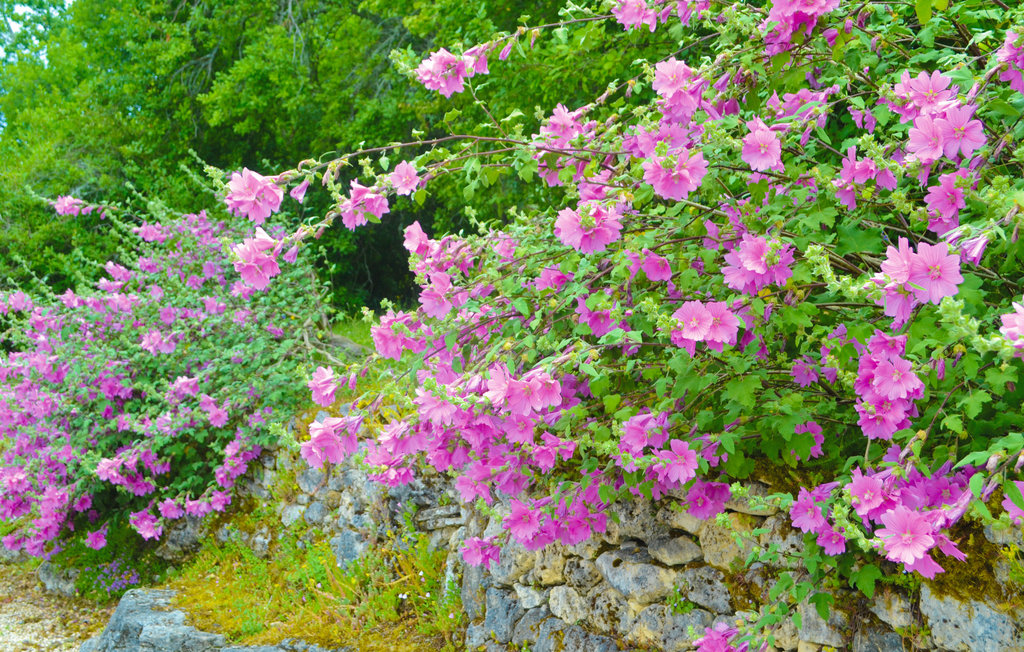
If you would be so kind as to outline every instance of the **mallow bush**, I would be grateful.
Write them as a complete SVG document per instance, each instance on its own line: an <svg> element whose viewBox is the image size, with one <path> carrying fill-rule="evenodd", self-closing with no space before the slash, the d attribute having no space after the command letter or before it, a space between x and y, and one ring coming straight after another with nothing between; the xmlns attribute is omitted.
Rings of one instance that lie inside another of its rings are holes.
<svg viewBox="0 0 1024 652"><path fill-rule="evenodd" d="M274 288L257 288L239 281L235 268L244 268L247 251L283 248L285 239L262 230L234 246L244 233L227 213L178 214L153 201L148 212L88 205L64 196L53 207L66 216L100 208L110 226L109 237L120 239L119 257L104 264L104 278L94 285L52 297L41 284L33 294L22 290L0 292L0 455L0 511L4 547L46 557L61 549L68 537L80 537L90 548L104 548L110 528L133 528L143 539L156 540L180 518L222 511L231 503L233 484L261 449L278 441L269 425L289 417L302 392L295 382L309 349L305 330L321 321L321 307L309 264L296 249L281 253L287 268Z"/></svg>
<svg viewBox="0 0 1024 652"><path fill-rule="evenodd" d="M406 67L409 77L446 97L471 92L482 119L478 129L310 160L271 179L244 170L233 179L227 203L259 225L279 192L321 188L335 199L335 210L296 229L294 238L318 234L338 221L349 230L388 219L393 206L423 201L439 178L457 179L469 197L511 177L546 190L505 216L476 217L478 232L428 235L415 223L406 230L406 244L421 293L415 309L387 308L372 330L378 357L407 361L411 370L394 381L394 395L404 398L402 417L378 419L379 399L366 409L314 423L301 450L312 466L335 463L365 447L365 460L388 486L406 483L427 468L451 475L460 498L485 510L500 501L510 506L502 536L464 542L466 563L491 565L509 540L534 550L556 543L575 545L606 530L611 505L625 498L675 496L693 517L712 519L756 468L795 467L808 485L779 499L805 537L807 581L781 581L772 595L791 602L808 598L827 613L824 579L872 593L881 562L932 579L965 559L951 528L963 519L1019 521L1024 517L1021 359L1024 354L1021 211L1024 200L1024 10L998 2L851 3L832 0L757 2L615 0L567 4L560 23L524 28L479 44L451 44ZM487 80L508 56L529 57L538 39L558 40L569 57L597 31L628 46L633 38L661 39L663 58L634 61L635 78L609 81L586 106L544 106L536 128L525 111L493 116L487 108ZM322 367L309 382L314 401L328 406L339 382L357 382L358 373ZM736 631L723 626L705 633L703 650L741 646ZM240 270L244 281L262 286L266 275L253 267ZM775 625L779 614L765 611L750 631ZM277 251L267 248L256 263L271 266Z"/></svg>

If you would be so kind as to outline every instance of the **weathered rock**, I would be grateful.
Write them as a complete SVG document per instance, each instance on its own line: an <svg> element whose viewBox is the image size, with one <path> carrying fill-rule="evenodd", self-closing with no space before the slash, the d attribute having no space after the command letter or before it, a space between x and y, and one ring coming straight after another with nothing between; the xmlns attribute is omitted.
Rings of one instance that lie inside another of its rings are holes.
<svg viewBox="0 0 1024 652"><path fill-rule="evenodd" d="M698 534L705 521L689 514L687 511L667 505L660 509L656 517L657 521L673 529L682 530L691 534Z"/></svg>
<svg viewBox="0 0 1024 652"><path fill-rule="evenodd" d="M446 505L422 510L416 514L415 519L419 529L428 531L441 529L447 527L456 527L461 526L464 522L460 509L457 505Z"/></svg>
<svg viewBox="0 0 1024 652"><path fill-rule="evenodd" d="M768 516L778 513L779 509L773 504L767 503L762 499L771 493L766 485L758 482L750 482L746 488L746 495L740 496L733 495L724 505L727 510L751 515Z"/></svg>
<svg viewBox="0 0 1024 652"><path fill-rule="evenodd" d="M627 639L631 644L674 651L689 649L691 641L687 633L688 627L700 628L710 624L712 620L711 614L701 609L695 609L686 614L673 614L665 604L655 604L647 607L640 612L627 635Z"/></svg>
<svg viewBox="0 0 1024 652"><path fill-rule="evenodd" d="M54 593L71 598L77 594L75 583L80 573L79 569L65 568L59 568L49 561L45 561L40 564L36 570L37 577L44 586L47 592Z"/></svg>
<svg viewBox="0 0 1024 652"><path fill-rule="evenodd" d="M342 568L346 567L353 561L358 558L364 553L368 546L367 541L359 534L351 530L342 530L330 540L329 544L334 554L337 565Z"/></svg>
<svg viewBox="0 0 1024 652"><path fill-rule="evenodd" d="M633 546L624 546L618 549L607 552L598 557L596 564L602 575L609 584L629 599L640 604L648 604L666 597L670 591L676 576L676 572L651 563L652 560L646 548Z"/></svg>
<svg viewBox="0 0 1024 652"><path fill-rule="evenodd" d="M603 537L606 542L616 545L629 539L634 539L646 542L650 540L668 538L670 533L665 525L657 520L655 506L651 500L635 499L618 504L615 508L618 519L617 523L610 518L607 523L608 528Z"/></svg>
<svg viewBox="0 0 1024 652"><path fill-rule="evenodd" d="M281 513L281 522L285 527L289 527L300 519L305 511L306 507L302 505L292 504L284 507Z"/></svg>
<svg viewBox="0 0 1024 652"><path fill-rule="evenodd" d="M938 596L926 583L922 586L919 606L926 624L930 630L934 644L942 649L967 652L991 651L996 652L1019 650L1024 636L1020 615L1016 618L995 609L983 601L971 601L963 602L951 596Z"/></svg>
<svg viewBox="0 0 1024 652"><path fill-rule="evenodd" d="M692 638L689 633L691 628L696 632L703 633L705 627L711 626L713 622L713 615L709 612L702 609L695 609L685 614L674 614L670 612L666 615L666 619L663 631L662 646L668 652L686 650L692 648Z"/></svg>
<svg viewBox="0 0 1024 652"><path fill-rule="evenodd" d="M254 534L250 540L249 546L255 555L260 558L266 558L269 554L269 546L271 538L268 530L264 529Z"/></svg>
<svg viewBox="0 0 1024 652"><path fill-rule="evenodd" d="M322 523L328 515L329 511L324 503L319 501L315 501L309 504L303 514L305 521L309 524L314 525L318 525Z"/></svg>
<svg viewBox="0 0 1024 652"><path fill-rule="evenodd" d="M156 550L154 554L163 559L174 562L180 562L190 554L198 550L204 530L203 520L199 517L187 515L184 519L180 519L166 534L161 544Z"/></svg>
<svg viewBox="0 0 1024 652"><path fill-rule="evenodd" d="M510 540L501 553L499 562L491 567L490 573L496 585L510 587L521 580L526 573L534 568L538 554L527 550L517 542Z"/></svg>
<svg viewBox="0 0 1024 652"><path fill-rule="evenodd" d="M488 633L482 621L478 623L471 623L467 628L465 642L466 650L476 650L485 645L488 639Z"/></svg>
<svg viewBox="0 0 1024 652"><path fill-rule="evenodd" d="M563 637L562 631L568 626L562 620L551 617L543 621L540 626L536 644L531 648L532 652L564 652L562 643Z"/></svg>
<svg viewBox="0 0 1024 652"><path fill-rule="evenodd" d="M1024 548L1024 529L1017 527L1008 527L1000 523L990 524L985 526L983 532L985 537L994 544L1004 546L1014 545L1020 548Z"/></svg>
<svg viewBox="0 0 1024 652"><path fill-rule="evenodd" d="M828 621L821 618L815 606L805 601L798 606L802 622L799 634L799 640L838 648L849 644L848 636L851 629L847 613L834 608L830 610ZM837 604L842 604L843 597L839 596L835 599Z"/></svg>
<svg viewBox="0 0 1024 652"><path fill-rule="evenodd" d="M169 610L174 591L139 589L132 589L125 593L107 626L101 634L82 645L80 652L214 652L224 647L226 643L223 636L198 631L193 627L185 625L185 613L175 610Z"/></svg>
<svg viewBox="0 0 1024 652"><path fill-rule="evenodd" d="M589 616L587 620L594 631L605 634L617 632L624 629L623 621L628 618L628 607L625 597L619 592L605 583L599 583L590 590L586 595Z"/></svg>
<svg viewBox="0 0 1024 652"><path fill-rule="evenodd" d="M894 632L881 627L868 625L861 627L854 633L851 652L903 652L904 648L902 636Z"/></svg>
<svg viewBox="0 0 1024 652"><path fill-rule="evenodd" d="M579 622L587 616L587 605L583 597L575 590L564 585L559 585L551 589L548 602L551 613L565 622L571 624Z"/></svg>
<svg viewBox="0 0 1024 652"><path fill-rule="evenodd" d="M752 543L744 541L743 547L737 545L735 538L735 532L743 534L751 532L758 524L757 517L736 513L727 513L729 526L722 526L714 521L707 521L699 533L700 546L705 560L708 564L727 570L731 568L734 563L741 564L752 548Z"/></svg>
<svg viewBox="0 0 1024 652"><path fill-rule="evenodd" d="M869 603L868 608L883 622L893 628L907 628L916 623L911 607L910 600L902 594L886 588L881 588L876 594L873 600Z"/></svg>
<svg viewBox="0 0 1024 652"><path fill-rule="evenodd" d="M529 610L534 609L541 606L547 602L549 591L539 589L535 587L522 585L517 583L514 587L518 600L523 608Z"/></svg>
<svg viewBox="0 0 1024 652"><path fill-rule="evenodd" d="M565 579L564 574L566 558L560 545L554 544L538 552L532 573L532 583L547 587L563 583Z"/></svg>
<svg viewBox="0 0 1024 652"><path fill-rule="evenodd" d="M464 568L461 589L461 599L464 610L471 621L475 621L483 617L485 606L485 598L486 590L492 585L492 579L483 566L472 566L466 565Z"/></svg>
<svg viewBox="0 0 1024 652"><path fill-rule="evenodd" d="M525 644L533 645L537 642L540 632L541 626L546 619L551 618L551 612L545 607L528 610L514 627L511 643L519 649Z"/></svg>
<svg viewBox="0 0 1024 652"><path fill-rule="evenodd" d="M587 591L601 580L601 575L595 563L589 559L571 558L566 561L564 572L566 585L578 590L582 593Z"/></svg>
<svg viewBox="0 0 1024 652"><path fill-rule="evenodd" d="M496 588L486 590L486 613L484 619L484 630L495 641L506 645L511 639L515 625L525 612L520 605L513 592L500 590Z"/></svg>
<svg viewBox="0 0 1024 652"><path fill-rule="evenodd" d="M792 528L786 516L781 514L777 514L767 518L760 526L768 531L759 536L758 540L760 545L765 548L773 544L777 546L777 551L779 555L779 561L774 565L784 567L793 568L803 564L802 560L798 558L803 548L803 534L798 530Z"/></svg>
<svg viewBox="0 0 1024 652"><path fill-rule="evenodd" d="M725 575L717 569L709 566L693 567L682 571L677 581L677 585L687 600L720 614L734 613L730 602L730 594L725 584Z"/></svg>
<svg viewBox="0 0 1024 652"><path fill-rule="evenodd" d="M688 536L679 536L666 539L653 540L649 542L648 550L652 557L662 563L670 566L683 565L701 558L703 553L700 547Z"/></svg>

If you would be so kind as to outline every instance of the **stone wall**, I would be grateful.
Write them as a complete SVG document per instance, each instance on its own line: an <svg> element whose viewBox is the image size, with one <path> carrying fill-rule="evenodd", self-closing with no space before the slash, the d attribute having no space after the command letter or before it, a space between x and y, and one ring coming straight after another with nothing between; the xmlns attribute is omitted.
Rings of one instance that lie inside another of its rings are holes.
<svg viewBox="0 0 1024 652"><path fill-rule="evenodd" d="M367 471L347 462L324 471L312 469L293 452L265 452L241 480L241 502L263 507L272 520L249 532L189 519L169 532L158 553L169 559L179 559L198 546L199 538L212 526L221 540L237 535L260 556L268 555L277 532L300 525L307 540L326 539L343 567L391 530L410 525L429 536L433 546L449 549L447 571L453 586L459 586L468 624L466 650L530 650L534 652L610 652L614 650L688 650L709 625L752 619L783 570L800 574L803 534L790 528L787 517L755 498L772 492L766 485L751 483L748 497L728 502L724 515L702 522L683 511L679 495L657 501L639 500L617 506L604 535L573 547L554 545L535 553L513 543L503 550L500 563L489 570L463 565L458 549L466 537L500 535L507 506L497 505L486 516L461 503L449 484L439 477L420 478L410 485L390 489L372 481ZM974 533L984 546L973 545L967 571L989 577L985 591L949 591L949 582L906 587L915 581L879 581L873 601L851 590L832 590L836 606L824 621L812 605L800 605L802 628L798 631L788 619L774 630L775 650L810 652L832 649L865 652L897 650L1024 651L1024 591L1018 582L1024 573L1024 558L1007 553L1024 547L1020 530L1001 531L990 528ZM763 548L774 547L782 554L776 566L744 563L754 543Z"/></svg>
<svg viewBox="0 0 1024 652"><path fill-rule="evenodd" d="M460 584L464 609L470 620L465 644L468 650L603 651L626 649L687 650L708 625L751 618L758 607L769 603L768 594L783 569L799 573L803 534L790 528L787 517L749 497L728 502L724 516L705 522L682 512L678 495L658 501L640 500L618 506L604 536L572 547L555 545L534 553L514 544L503 550L501 562L489 570L464 566L457 549L465 537L500 535L507 508L498 505L488 517L460 504L456 495L440 477L392 489L371 482L366 471L345 463L322 473L284 451L264 455L244 486L254 499L271 505L284 528L301 519L329 541L340 564L353 560L387 528L400 524L411 511L413 527L429 534L434 545L448 548L450 576ZM926 583L911 591L880 581L872 601L851 590L833 590L836 607L826 622L810 604L799 607L803 627L798 631L789 620L775 630L775 649L811 652L825 648L861 652L911 649L977 651L1024 650L1024 611L1009 559L995 553L995 559L971 560L994 578L995 594L957 597ZM1024 546L1020 532L987 529L984 533L990 552ZM777 566L744 563L754 543L764 548L774 546L782 555ZM269 529L250 535L250 546L264 555L273 532ZM750 497L771 493L767 486L751 483Z"/></svg>

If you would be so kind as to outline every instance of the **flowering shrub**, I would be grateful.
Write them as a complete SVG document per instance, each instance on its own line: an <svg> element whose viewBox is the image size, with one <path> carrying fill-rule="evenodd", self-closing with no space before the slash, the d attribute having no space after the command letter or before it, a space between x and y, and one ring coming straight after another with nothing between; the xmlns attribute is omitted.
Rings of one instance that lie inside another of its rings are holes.
<svg viewBox="0 0 1024 652"><path fill-rule="evenodd" d="M381 220L398 194L422 202L434 180L451 175L473 191L510 172L553 188L542 203L525 203L507 220L489 221L476 234L429 237L416 223L406 230L406 246L422 292L417 310L388 310L372 330L379 357L412 360L406 414L379 427L355 414L325 420L302 447L314 467L355 451L357 436L367 440L366 460L389 486L408 482L423 464L453 475L460 497L486 508L501 497L510 503L506 535L529 549L576 544L606 529L608 505L623 497L681 492L685 509L703 520L721 513L736 481L749 477L758 463L804 467L811 485L782 501L808 544L814 579L834 572L870 595L880 569L869 561L877 555L930 578L964 557L948 532L965 514L991 521L988 499L1002 489L1007 519L1021 521L1022 393L1018 381L1023 353L1019 234L1024 156L1019 38L1020 11L990 11L977 2L958 3L956 17L943 0L910 6L777 2L771 5L619 0L567 7L561 22L500 36L458 54L441 48L409 74L446 97L472 89L487 118L478 132L376 148L301 166L277 178L323 185L338 208L295 234L320 233L340 216L347 229ZM524 55L545 32L579 47L595 21L639 39L646 30L676 42L659 62L637 61L637 75L577 109L557 105L536 129L517 112L500 120L489 113L477 76L488 74L487 54ZM467 563L491 565L499 556L502 540L471 538L464 544ZM309 386L320 404L339 382L332 370L322 368ZM362 169L347 195L339 179L344 166L358 157ZM702 645L721 650L734 631L709 630ZM802 600L816 583L780 587Z"/></svg>
<svg viewBox="0 0 1024 652"><path fill-rule="evenodd" d="M309 280L310 268L293 256L284 271L261 260L252 269L245 244L235 250L233 269L231 244L242 232L204 212L143 221L132 228L106 208L109 218L125 239L122 256L104 265L106 276L94 287L57 296L32 297L21 291L0 293L0 312L9 326L0 336L5 352L0 359L0 518L6 521L3 546L38 556L58 551L62 537L75 532L94 550L105 547L110 527L132 526L144 539L157 539L174 519L224 510L231 501L231 488L261 447L277 442L268 427L269 420L290 408L301 394L294 380L305 350L301 331L319 316L316 294L303 287L303 302L296 301L296 290ZM248 181L238 192L256 193L246 210L280 207L280 197ZM252 248L254 257L281 248L284 238L275 239L261 229ZM91 210L80 202L61 198L56 210ZM267 277L281 273L286 281L262 292ZM250 285L233 276L237 269Z"/></svg>

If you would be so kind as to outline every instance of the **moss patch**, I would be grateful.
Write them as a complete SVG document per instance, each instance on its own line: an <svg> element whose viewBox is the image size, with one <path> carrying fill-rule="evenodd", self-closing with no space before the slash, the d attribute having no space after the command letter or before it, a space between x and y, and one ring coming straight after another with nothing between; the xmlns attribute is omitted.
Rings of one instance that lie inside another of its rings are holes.
<svg viewBox="0 0 1024 652"><path fill-rule="evenodd" d="M943 566L946 572L938 574L933 580L923 580L937 595L953 597L960 601L985 600L994 605L1010 609L1018 609L1024 606L1024 587L1014 581L1004 586L995 580L994 564L998 559L1006 559L1020 570L1021 564L1018 551L991 543L984 535L980 522L962 520L951 529L950 537L966 555L966 562L949 559Z"/></svg>
<svg viewBox="0 0 1024 652"><path fill-rule="evenodd" d="M327 543L305 543L292 532L275 544L268 559L257 558L248 548L233 539L225 543L208 540L170 586L177 591L176 603L189 614L191 624L202 630L223 634L233 643L248 645L275 644L286 638L297 638L327 647L352 646L359 650L454 650L462 627L462 611L457 587L445 591L445 552L428 550L426 538L412 535L387 539L344 570L338 568Z"/></svg>

